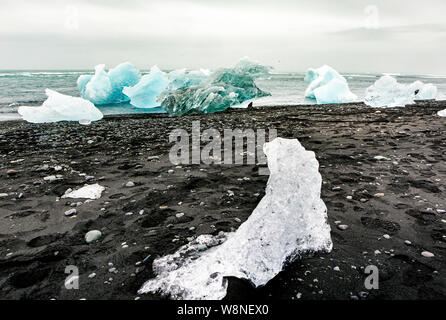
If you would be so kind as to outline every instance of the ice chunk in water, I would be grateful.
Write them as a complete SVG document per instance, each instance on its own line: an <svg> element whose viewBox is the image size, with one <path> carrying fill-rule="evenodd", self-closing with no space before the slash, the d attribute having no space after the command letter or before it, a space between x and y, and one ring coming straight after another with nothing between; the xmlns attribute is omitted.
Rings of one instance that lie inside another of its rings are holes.
<svg viewBox="0 0 446 320"><path fill-rule="evenodd" d="M257 87L255 83L255 78L264 75L264 71L270 69L251 62L248 65L246 61L241 64L237 64L235 68L226 68L218 69L207 78L197 85L193 85L182 90L169 90L163 94L163 100L161 105L168 113L176 115L181 115L193 112L210 113L221 111L233 106L245 106L244 102L255 98L270 95Z"/></svg>
<svg viewBox="0 0 446 320"><path fill-rule="evenodd" d="M152 108L160 106L158 99L159 95L168 87L169 81L165 73L160 70L157 66L153 66L151 69L149 74L143 76L139 82L135 86L131 87L124 87L123 93L130 98L130 103L134 106L138 108Z"/></svg>
<svg viewBox="0 0 446 320"><path fill-rule="evenodd" d="M326 207L320 196L322 179L318 171L319 165L314 153L306 150L296 139L291 140L278 138L264 145L264 151L268 159L268 166L271 173L266 188L266 194L246 222L243 223L235 233L226 234L228 240L224 241L224 235L213 237L208 235L199 237L194 241L180 248L176 253L156 259L152 264L157 277L145 282L139 293L157 292L175 299L222 299L226 294L227 283L223 278L230 276L247 279L257 286L264 285L281 271L286 263L291 262L307 252L320 251L330 252L332 248L330 233L330 227L327 223L327 212Z"/></svg>
<svg viewBox="0 0 446 320"><path fill-rule="evenodd" d="M129 101L130 99L122 92L124 87L136 85L141 77L139 70L133 65L127 62L119 65L112 69L107 73L105 70L105 65L102 64L95 67L95 75L82 75L78 78L77 85L81 96L97 105L115 104Z"/></svg>
<svg viewBox="0 0 446 320"><path fill-rule="evenodd" d="M77 190L69 192L62 196L62 198L85 199L97 200L101 197L102 193L105 189L105 187L101 186L98 184L95 184L91 185L87 185Z"/></svg>
<svg viewBox="0 0 446 320"><path fill-rule="evenodd" d="M103 118L103 114L89 101L79 97L75 97L64 95L50 89L46 89L47 100L39 107L23 106L19 107L18 112L23 118L25 120L32 123L44 123L62 121L80 121L84 120L95 121L99 120Z"/></svg>
<svg viewBox="0 0 446 320"><path fill-rule="evenodd" d="M356 95L351 92L346 79L330 66L325 65L317 69L310 68L306 73L305 80L309 85L306 90L305 95L307 98L316 99L318 104L345 103L356 101L358 99Z"/></svg>

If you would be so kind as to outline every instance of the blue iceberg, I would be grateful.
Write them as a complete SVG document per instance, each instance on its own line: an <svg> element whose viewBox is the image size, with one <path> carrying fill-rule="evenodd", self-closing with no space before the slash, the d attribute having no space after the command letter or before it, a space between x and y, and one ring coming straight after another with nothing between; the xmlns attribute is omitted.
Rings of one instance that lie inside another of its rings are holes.
<svg viewBox="0 0 446 320"><path fill-rule="evenodd" d="M305 93L306 98L315 99L318 104L343 103L347 103L357 101L358 97L350 91L347 80L334 69L329 66L325 65L317 69L310 68L307 72L305 78L305 82L310 83Z"/></svg>
<svg viewBox="0 0 446 320"><path fill-rule="evenodd" d="M160 103L158 102L158 98L164 90L166 90L169 84L169 81L165 73L160 70L157 66L153 66L148 74L144 75L141 79L135 86L131 87L124 87L123 92L130 100L130 104L138 108L152 108L160 106Z"/></svg>
<svg viewBox="0 0 446 320"><path fill-rule="evenodd" d="M39 107L25 106L21 106L18 108L18 112L24 120L33 123L46 123L62 121L78 121L81 123L87 123L99 120L103 118L103 114L96 108L92 102L79 97L75 97L64 95L50 89L46 89L47 100Z"/></svg>
<svg viewBox="0 0 446 320"><path fill-rule="evenodd" d="M180 69L169 72L167 76L169 80L168 90L179 90L187 88L191 86L200 84L204 80L208 78L211 73L208 69L202 69L198 70L188 71L185 69Z"/></svg>
<svg viewBox="0 0 446 320"><path fill-rule="evenodd" d="M170 114L175 115L182 115L193 112L206 113L211 113L225 110L230 107L248 106L247 102L252 101L252 99L269 95L257 87L255 83L255 78L265 75L269 72L270 68L259 65L254 62L250 62L243 60L233 68L226 68L218 69L205 79L198 84L178 90L172 90L165 93L161 106Z"/></svg>
<svg viewBox="0 0 446 320"><path fill-rule="evenodd" d="M77 84L81 97L90 101L97 105L117 104L130 101L130 98L123 93L123 88L136 85L140 81L141 77L140 71L133 65L127 62L119 65L112 69L107 73L105 70L105 65L102 64L95 67L95 75L81 75L78 79Z"/></svg>

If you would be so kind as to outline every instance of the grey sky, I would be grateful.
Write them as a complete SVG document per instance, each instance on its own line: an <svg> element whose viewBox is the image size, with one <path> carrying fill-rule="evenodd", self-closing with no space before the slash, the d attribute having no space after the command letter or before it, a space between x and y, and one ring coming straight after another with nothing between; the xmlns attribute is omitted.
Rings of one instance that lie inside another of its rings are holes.
<svg viewBox="0 0 446 320"><path fill-rule="evenodd" d="M248 56L265 64L274 66L277 70L304 71L308 68L328 64L343 72L379 72L446 75L446 25L444 16L446 5L445 0L427 0L423 1L407 0L274 0L186 0L115 0L0 0L0 69L92 69L95 64L104 63L109 67L128 60L144 70L155 64L162 68L205 67L231 66L242 56Z"/></svg>

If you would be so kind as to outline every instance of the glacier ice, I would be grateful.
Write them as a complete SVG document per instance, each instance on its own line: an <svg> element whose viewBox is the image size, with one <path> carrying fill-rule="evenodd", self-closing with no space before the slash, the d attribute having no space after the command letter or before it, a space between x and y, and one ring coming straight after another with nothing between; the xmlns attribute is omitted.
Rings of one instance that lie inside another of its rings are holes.
<svg viewBox="0 0 446 320"><path fill-rule="evenodd" d="M309 68L304 79L309 85L306 90L305 95L307 98L316 99L318 104L345 103L356 101L358 97L350 91L347 80L334 69L329 66L325 65L317 69Z"/></svg>
<svg viewBox="0 0 446 320"><path fill-rule="evenodd" d="M233 106L239 106L248 100L269 95L257 87L255 83L256 78L268 72L269 68L261 66L253 62L247 62L247 60L243 60L233 68L224 68L218 69L197 85L193 85L181 90L169 90L164 93L161 106L170 114L177 115L182 115L193 112L210 113L221 111Z"/></svg>
<svg viewBox="0 0 446 320"><path fill-rule="evenodd" d="M105 70L105 65L101 64L96 66L94 75L81 75L76 82L81 96L97 105L115 104L129 101L130 99L122 92L124 87L137 85L141 77L140 71L135 66L128 62L120 64L107 72Z"/></svg>
<svg viewBox="0 0 446 320"><path fill-rule="evenodd" d="M184 89L191 86L200 84L201 82L209 76L211 72L207 69L204 69L188 71L185 69L180 69L169 72L167 76L169 80L169 84L168 89L169 91L174 90L179 90Z"/></svg>
<svg viewBox="0 0 446 320"><path fill-rule="evenodd" d="M132 87L128 86L123 89L123 93L130 98L130 103L134 106L138 108L152 108L160 106L160 103L158 102L158 98L162 92L166 89L169 83L169 80L164 72L161 71L157 66L153 66L148 74L144 75L138 83Z"/></svg>
<svg viewBox="0 0 446 320"><path fill-rule="evenodd" d="M366 95L364 101L367 105L378 108L383 107L403 107L407 105L414 104L416 100L435 100L437 97L437 87L432 84L425 84L418 80L410 84L404 84L398 83L396 79L388 75L385 75L376 81L373 85L366 89Z"/></svg>
<svg viewBox="0 0 446 320"><path fill-rule="evenodd" d="M282 270L284 265L291 262L307 252L323 251L330 252L332 245L326 207L320 196L322 179L318 171L319 165L314 152L308 151L295 139L276 139L264 145L264 152L267 156L270 173L265 195L246 222L242 224L236 232L225 234L221 233L217 236L203 235L179 249L176 253L155 259L153 266L156 277L147 281L138 293L160 293L173 299L221 299L226 296L227 282L224 277L232 276L249 280L257 287L265 284Z"/></svg>
<svg viewBox="0 0 446 320"><path fill-rule="evenodd" d="M415 100L435 100L437 97L437 87L431 83L425 84L418 80L408 85L408 88L409 92L414 92L415 94Z"/></svg>
<svg viewBox="0 0 446 320"><path fill-rule="evenodd" d="M64 95L50 89L46 89L47 100L39 107L25 106L21 106L18 108L18 112L24 120L33 123L45 123L61 121L80 121L84 120L95 121L99 120L103 118L103 114L89 101L79 97L75 97Z"/></svg>
<svg viewBox="0 0 446 320"><path fill-rule="evenodd" d="M440 111L438 111L437 115L441 117L446 117L446 109Z"/></svg>
<svg viewBox="0 0 446 320"><path fill-rule="evenodd" d="M94 184L92 185L87 185L77 190L73 191L69 189L62 197L63 198L83 199L87 199L96 200L100 198L102 194L102 193L105 189L105 187L101 186L98 184Z"/></svg>
<svg viewBox="0 0 446 320"><path fill-rule="evenodd" d="M388 75L384 75L379 79L371 86L366 89L366 93L364 101L367 105L374 107L403 107L409 104L413 104L415 99L415 91L411 89L406 85L398 83L396 79Z"/></svg>
<svg viewBox="0 0 446 320"><path fill-rule="evenodd" d="M248 74L255 77L259 76L263 76L267 75L272 71L272 67L268 66L264 66L255 61L252 60L248 57L242 57L236 65L234 69L238 72Z"/></svg>

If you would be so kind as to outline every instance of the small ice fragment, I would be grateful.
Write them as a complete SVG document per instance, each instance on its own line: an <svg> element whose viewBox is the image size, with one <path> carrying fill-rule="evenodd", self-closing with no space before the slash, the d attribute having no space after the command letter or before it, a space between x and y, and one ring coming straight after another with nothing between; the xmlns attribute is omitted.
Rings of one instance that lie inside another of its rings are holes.
<svg viewBox="0 0 446 320"><path fill-rule="evenodd" d="M79 124L81 125L85 125L86 126L91 124L91 120L83 119L81 120L79 120Z"/></svg>
<svg viewBox="0 0 446 320"><path fill-rule="evenodd" d="M441 117L446 117L446 109L440 111L438 111L437 115Z"/></svg>
<svg viewBox="0 0 446 320"><path fill-rule="evenodd" d="M389 161L392 159L382 156L375 156L374 159L380 161Z"/></svg>
<svg viewBox="0 0 446 320"><path fill-rule="evenodd" d="M102 233L98 230L94 230L87 232L85 236L85 240L87 243L91 243L100 239L102 235Z"/></svg>
<svg viewBox="0 0 446 320"><path fill-rule="evenodd" d="M434 257L434 254L428 251L423 251L421 254L423 257L430 258Z"/></svg>
<svg viewBox="0 0 446 320"><path fill-rule="evenodd" d="M77 190L69 192L62 196L62 198L83 199L87 199L96 200L100 198L102 194L102 193L105 189L105 187L101 186L98 184L95 184L91 185L87 185Z"/></svg>

